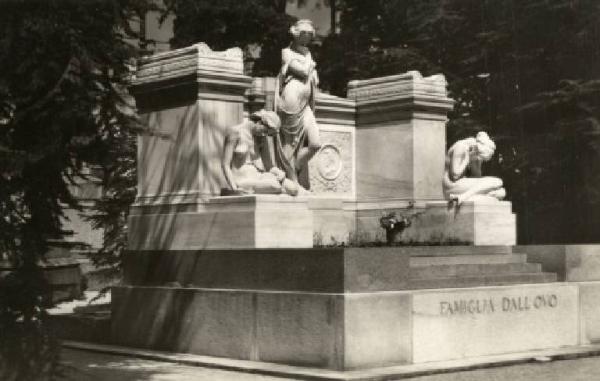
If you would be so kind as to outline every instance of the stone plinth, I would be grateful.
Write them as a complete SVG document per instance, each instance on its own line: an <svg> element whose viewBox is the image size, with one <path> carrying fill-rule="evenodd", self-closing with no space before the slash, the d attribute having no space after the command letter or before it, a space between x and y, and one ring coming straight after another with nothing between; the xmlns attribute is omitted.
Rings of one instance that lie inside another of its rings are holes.
<svg viewBox="0 0 600 381"><path fill-rule="evenodd" d="M183 199L176 202L172 199L167 203L162 203L158 200L142 200L132 207L129 217L128 249L133 250L185 250L241 248L304 248L313 246L313 220L312 213L308 208L306 199L284 195L251 195L247 196L216 197L197 201Z"/></svg>
<svg viewBox="0 0 600 381"><path fill-rule="evenodd" d="M146 120L149 131L138 138L138 197L162 197L166 199L185 196L204 197L217 196L225 183L221 169L221 161L225 128L242 122L244 99L244 94L251 84L251 78L243 75L243 59L241 50L236 48L221 52L215 52L202 43L189 47L158 54L140 59L131 90L142 118Z"/></svg>
<svg viewBox="0 0 600 381"><path fill-rule="evenodd" d="M386 233L379 223L382 215L393 212L398 217L406 217L410 222L410 226L394 234L394 241L409 244L451 245L457 244L482 246L497 245L511 246L516 244L516 218L510 202L491 200L466 201L459 208L444 201L424 201L416 202L390 199L386 200L355 201L344 199L315 198L310 199L309 206L314 215L315 245L327 245L339 243L360 244L379 242L386 242ZM549 267L547 271L556 271Z"/></svg>
<svg viewBox="0 0 600 381"><path fill-rule="evenodd" d="M214 250L192 251L129 251L125 257L124 287L113 288L113 313L112 338L116 344L181 352L336 369L348 369L405 362L409 361L410 345L407 322L410 317L410 295L389 295L389 293L407 286L410 256L393 248L329 248L321 249ZM389 340L390 333L399 339Z"/></svg>
<svg viewBox="0 0 600 381"><path fill-rule="evenodd" d="M443 199L441 182L444 166L446 143L445 124L447 120L446 113L453 108L453 101L447 97L445 78L441 75L424 78L416 70L404 74L359 81L351 81L348 86L348 97L356 102L356 196L358 200L374 198Z"/></svg>
<svg viewBox="0 0 600 381"><path fill-rule="evenodd" d="M418 292L413 295L412 311L413 359L414 363L460 359L495 354L520 352L534 349L553 348L578 344L579 314L578 287L564 284L549 284L545 285L523 285L508 287L496 287L462 290L441 290Z"/></svg>
<svg viewBox="0 0 600 381"><path fill-rule="evenodd" d="M511 246L516 244L516 216L512 212L512 206L511 202L490 200L491 201L466 201L458 207L445 201L427 202L424 212L415 214L411 217L412 225L397 236L397 240L404 242L435 243L446 244L460 243L485 246L490 245L504 245Z"/></svg>
<svg viewBox="0 0 600 381"><path fill-rule="evenodd" d="M129 346L241 359L341 370L407 363L410 359L410 295L393 293L343 294L276 292L245 290L227 290L187 288L136 287L114 287L113 292L113 337L116 344Z"/></svg>
<svg viewBox="0 0 600 381"><path fill-rule="evenodd" d="M598 340L598 325L594 318L597 283L591 284L548 284L409 291L338 293L167 287L117 287L113 289L113 338L116 344L171 351L339 370L365 369L391 365L474 358L489 355L574 346Z"/></svg>

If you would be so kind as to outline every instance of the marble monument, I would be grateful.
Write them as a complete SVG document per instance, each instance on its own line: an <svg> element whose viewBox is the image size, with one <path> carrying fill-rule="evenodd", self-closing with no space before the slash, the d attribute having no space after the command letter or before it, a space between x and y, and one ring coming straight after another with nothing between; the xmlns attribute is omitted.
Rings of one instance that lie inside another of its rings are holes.
<svg viewBox="0 0 600 381"><path fill-rule="evenodd" d="M516 244L516 220L500 179L482 176L481 164L492 157L496 144L484 133L454 143L446 153L446 115L453 106L443 74L425 77L416 72L349 82L347 99L317 92L316 66L306 46L314 31L310 22L302 19L291 27L291 45L282 51L283 63L279 79L245 77L240 49L215 52L203 43L141 59L131 89L150 130L138 139L139 187L129 218L129 246L124 258L124 283L113 289L112 338L113 344L293 366L296 376L377 379L395 374L392 366L461 359L588 344L599 341L600 323L595 319L598 281L586 273L586 282L557 282L557 275L531 262ZM381 216L395 213L404 221L390 246L379 247L387 234L380 224Z"/></svg>

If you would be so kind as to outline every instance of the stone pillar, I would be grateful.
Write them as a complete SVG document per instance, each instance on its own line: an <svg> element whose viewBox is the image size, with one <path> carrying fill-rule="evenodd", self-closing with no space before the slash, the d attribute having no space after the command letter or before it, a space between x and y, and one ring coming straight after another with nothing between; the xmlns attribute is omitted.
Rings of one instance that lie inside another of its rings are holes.
<svg viewBox="0 0 600 381"><path fill-rule="evenodd" d="M200 43L192 46L147 57L140 59L131 89L141 116L147 123L149 131L138 138L138 195L136 203L157 203L170 204L195 201L218 195L225 182L220 168L225 129L242 121L245 91L250 87L251 78L243 75L243 61L242 52L238 47L221 52L212 51L206 44Z"/></svg>
<svg viewBox="0 0 600 381"><path fill-rule="evenodd" d="M404 74L358 81L351 81L348 86L348 98L356 101L356 200L383 199L435 200L443 199L442 183L446 146L445 124L447 120L447 112L453 108L453 100L447 97L446 82L443 74L424 78L416 70Z"/></svg>

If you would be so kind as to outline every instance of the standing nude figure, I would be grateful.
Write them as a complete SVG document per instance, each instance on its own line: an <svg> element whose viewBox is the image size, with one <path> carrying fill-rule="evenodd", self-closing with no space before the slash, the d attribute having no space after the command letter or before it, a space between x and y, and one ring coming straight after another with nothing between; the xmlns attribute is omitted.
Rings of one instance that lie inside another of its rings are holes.
<svg viewBox="0 0 600 381"><path fill-rule="evenodd" d="M483 198L488 199L492 198L498 200L503 199L506 195L502 180L496 177L482 176L481 166L484 161L489 161L493 155L496 147L494 143L485 132L479 132L475 137L471 137L458 141L452 145L448 151L446 158L443 186L444 194L447 199L459 205L465 201Z"/></svg>
<svg viewBox="0 0 600 381"><path fill-rule="evenodd" d="M309 160L317 153L321 146L318 128L314 114L315 99L318 83L318 77L315 63L308 48L309 43L315 35L315 30L310 20L299 20L289 29L294 39L288 48L282 49L282 65L278 80L279 84L276 90L276 111L281 119L280 146L277 153L280 167L285 170L287 177L298 183L298 175L307 165ZM303 184L306 188L309 184Z"/></svg>

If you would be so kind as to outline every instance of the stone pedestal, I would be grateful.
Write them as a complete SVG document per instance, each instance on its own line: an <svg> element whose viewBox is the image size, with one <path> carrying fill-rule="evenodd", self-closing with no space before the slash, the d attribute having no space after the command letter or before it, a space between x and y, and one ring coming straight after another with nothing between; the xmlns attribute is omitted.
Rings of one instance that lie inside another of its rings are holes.
<svg viewBox="0 0 600 381"><path fill-rule="evenodd" d="M112 337L116 344L128 346L335 370L368 369L392 365L461 359L539 349L565 347L597 340L599 328L594 319L597 284L542 284L419 290L408 290L410 250L395 248L194 251L129 253L124 286L113 288ZM477 254L465 254L468 259Z"/></svg>
<svg viewBox="0 0 600 381"><path fill-rule="evenodd" d="M358 200L378 198L443 200L441 180L443 176L446 142L445 124L447 120L446 113L453 108L453 101L447 97L446 82L444 76L440 75L424 78L415 70L404 74L359 81L351 81L348 86L348 98L356 101L356 196Z"/></svg>
<svg viewBox="0 0 600 381"><path fill-rule="evenodd" d="M387 238L385 230L379 225L382 214L395 213L398 218L407 218L411 225L395 232L393 240L398 243L422 245L474 245L478 246L501 245L511 246L516 244L516 218L510 202L491 200L466 201L459 208L444 201L433 201L379 200L351 201L353 200L313 198L308 204L313 213L316 245L328 245L343 242L352 244L385 243Z"/></svg>
<svg viewBox="0 0 600 381"><path fill-rule="evenodd" d="M243 74L242 50L236 48L221 52L214 52L202 43L185 48L158 54L140 59L131 90L142 118L146 120L149 131L138 138L138 199L158 200L164 204L175 198L205 198L218 195L225 183L221 168L225 128L242 122L244 101L244 95L252 80Z"/></svg>
<svg viewBox="0 0 600 381"><path fill-rule="evenodd" d="M286 195L250 195L245 196L214 197L205 201L162 205L158 204L135 204L131 209L129 221L128 249L133 250L186 250L230 248L304 248L313 246L313 217L305 199Z"/></svg>
<svg viewBox="0 0 600 381"><path fill-rule="evenodd" d="M491 201L467 201L458 207L445 201L428 202L422 212L418 212L411 217L411 226L399 233L395 240L408 243L466 244L479 246L494 245L502 245L511 246L516 245L516 217L512 212L512 203L504 201L489 200Z"/></svg>

